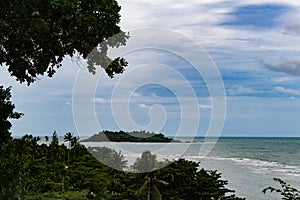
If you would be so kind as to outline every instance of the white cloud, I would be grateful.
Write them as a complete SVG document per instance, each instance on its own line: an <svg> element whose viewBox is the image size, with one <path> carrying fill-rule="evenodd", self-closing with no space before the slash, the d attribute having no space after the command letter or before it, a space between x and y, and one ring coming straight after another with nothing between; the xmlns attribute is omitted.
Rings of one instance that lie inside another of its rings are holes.
<svg viewBox="0 0 300 200"><path fill-rule="evenodd" d="M277 77L272 79L272 82L277 83L288 83L293 82L297 80L297 77L289 76L288 77L286 76L282 77Z"/></svg>
<svg viewBox="0 0 300 200"><path fill-rule="evenodd" d="M137 105L141 108L145 108L149 109L151 107L145 104L141 104L143 103Z"/></svg>
<svg viewBox="0 0 300 200"><path fill-rule="evenodd" d="M120 0L119 2L122 8L122 14L121 27L127 31L138 28L150 27L168 29L173 30L186 35L204 47L209 53L213 52L218 54L227 55L220 62L221 67L231 68L242 70L254 70L260 69L260 65L251 65L251 69L245 64L241 65L231 64L248 60L252 63L270 54L270 51L275 52L279 52L281 55L288 54L292 51L300 51L300 38L295 35L288 35L284 33L293 26L288 24L292 21L296 23L300 12L292 12L278 20L283 24L278 28L274 28L261 31L253 29L244 29L219 25L229 20L231 16L228 14L240 7L249 5L278 4L290 6L296 10L300 8L300 3L297 1L275 0L245 0L241 1L221 0L207 0L203 1L195 0L190 0L187 2L176 2L169 0L154 1ZM161 38L157 37L158 43ZM224 64L226 62L229 64Z"/></svg>
<svg viewBox="0 0 300 200"><path fill-rule="evenodd" d="M278 86L274 88L276 89L275 90L281 93L293 95L298 95L296 96L300 95L300 90L290 89L279 86Z"/></svg>
<svg viewBox="0 0 300 200"><path fill-rule="evenodd" d="M300 31L300 27L299 23L298 23L300 19L300 15L299 13L300 9L299 7L295 7L294 11L293 11L282 16L280 20L283 22L282 26L284 35L285 34L294 35L298 35L299 37Z"/></svg>
<svg viewBox="0 0 300 200"><path fill-rule="evenodd" d="M200 105L197 106L201 109L211 109L212 108L211 105L198 104Z"/></svg>
<svg viewBox="0 0 300 200"><path fill-rule="evenodd" d="M93 102L96 103L106 103L107 102L104 98L96 97Z"/></svg>
<svg viewBox="0 0 300 200"><path fill-rule="evenodd" d="M132 92L131 94L131 98L137 98L142 96L142 95L136 92Z"/></svg>
<svg viewBox="0 0 300 200"><path fill-rule="evenodd" d="M229 94L233 95L248 94L259 93L259 91L255 91L254 89L246 87L239 85L241 86L236 86L231 88L227 90Z"/></svg>

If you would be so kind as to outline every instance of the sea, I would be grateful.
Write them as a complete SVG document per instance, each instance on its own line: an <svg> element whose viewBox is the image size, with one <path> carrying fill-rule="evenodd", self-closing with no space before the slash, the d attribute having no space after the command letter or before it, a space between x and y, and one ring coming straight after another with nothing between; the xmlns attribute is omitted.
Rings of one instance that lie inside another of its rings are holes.
<svg viewBox="0 0 300 200"><path fill-rule="evenodd" d="M217 170L221 174L221 179L228 180L227 188L235 190L235 194L240 197L243 197L249 200L278 200L282 197L276 193L269 193L263 194L262 190L269 186L280 188L279 184L273 181L273 178L279 178L285 181L293 187L300 190L300 138L284 138L276 137L272 138L254 137L233 137L211 138L190 138L180 138L181 143L140 143L118 142L90 142L82 143L87 147L109 147L121 152L128 161L129 166L133 164L136 158L140 157L143 151L150 151L157 156L158 160L175 160L179 158L183 158L194 161L200 162L200 167L209 170Z"/></svg>

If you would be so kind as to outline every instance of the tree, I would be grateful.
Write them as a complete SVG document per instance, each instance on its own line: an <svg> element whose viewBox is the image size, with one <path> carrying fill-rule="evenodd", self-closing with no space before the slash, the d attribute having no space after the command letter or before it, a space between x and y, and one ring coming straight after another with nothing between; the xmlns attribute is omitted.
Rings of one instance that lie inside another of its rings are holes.
<svg viewBox="0 0 300 200"><path fill-rule="evenodd" d="M137 158L134 164L133 165L133 169L134 169L141 173L140 175L144 177L145 180L142 185L139 189L137 193L137 194L141 195L143 191L146 191L147 195L147 200L155 199L157 200L161 200L162 196L156 184L160 184L167 185L169 184L165 181L158 179L156 175L157 171L152 171L155 170L159 165L159 163L156 158L156 155L152 155L150 151L145 151L144 153L143 151L141 158Z"/></svg>
<svg viewBox="0 0 300 200"><path fill-rule="evenodd" d="M62 147L60 146L59 145L59 141L56 131L54 131L52 135L52 140L49 146L51 155L51 159L53 162L54 165L54 162L59 162L57 161L61 160Z"/></svg>
<svg viewBox="0 0 300 200"><path fill-rule="evenodd" d="M120 152L122 151L116 152L114 149L111 153L109 161L107 164L110 168L109 173L111 180L110 184L108 188L111 192L111 195L114 196L119 196L120 192L122 191L123 187L120 183L120 179L123 175L124 174L123 170L127 167L127 160L125 160L125 156Z"/></svg>
<svg viewBox="0 0 300 200"><path fill-rule="evenodd" d="M272 187L268 187L262 190L264 191L261 191L265 194L267 191L271 192L275 192L274 191L281 194L283 200L300 200L300 191L295 188L291 187L292 186L288 184L284 181L278 178L274 178L274 181L279 183L280 184L282 189L277 189Z"/></svg>
<svg viewBox="0 0 300 200"><path fill-rule="evenodd" d="M70 153L71 143L73 139L73 134L71 132L67 132L64 137L64 141L69 143L68 150L68 165L69 167Z"/></svg>
<svg viewBox="0 0 300 200"><path fill-rule="evenodd" d="M10 119L19 119L23 114L14 111L15 107L13 103L11 101L11 87L5 88L2 86L0 86L0 132L0 151L2 147L11 137L10 129L12 125L9 120Z"/></svg>
<svg viewBox="0 0 300 200"><path fill-rule="evenodd" d="M202 169L199 170L200 163L187 160L183 159L179 159L170 164L166 167L159 170L159 177L170 184L167 186L163 186L159 189L163 195L164 199L219 199L242 200L242 198L237 197L233 194L228 196L225 194L229 193L233 193L235 192L224 187L227 185L227 181L222 180L220 179L221 175L215 171L206 170Z"/></svg>
<svg viewBox="0 0 300 200"><path fill-rule="evenodd" d="M141 158L137 158L134 164L133 165L133 169L137 170L137 172L143 173L145 172L149 172L155 170L155 167L156 169L158 163L156 159L156 155L152 155L150 151L145 151L144 153L143 151Z"/></svg>
<svg viewBox="0 0 300 200"><path fill-rule="evenodd" d="M37 137L33 137L31 141L32 153L32 158L34 161L35 157L35 156L38 152L38 143L41 139L38 135Z"/></svg>
<svg viewBox="0 0 300 200"><path fill-rule="evenodd" d="M155 199L156 200L160 200L162 199L162 195L157 186L157 184L168 185L169 183L165 181L161 180L159 180L155 174L155 172L150 172L152 173L148 173L144 178L145 178L145 182L144 183L141 187L138 192L140 194L144 191L146 190L147 194L147 200Z"/></svg>
<svg viewBox="0 0 300 200"><path fill-rule="evenodd" d="M112 159L110 165L113 169L115 169L119 171L123 171L127 166L127 160L125 160L125 157L121 152L120 150L118 153L114 151L112 154Z"/></svg>
<svg viewBox="0 0 300 200"><path fill-rule="evenodd" d="M49 137L47 136L45 136L45 142L48 143L49 139Z"/></svg>
<svg viewBox="0 0 300 200"><path fill-rule="evenodd" d="M129 36L120 30L119 24L120 20L120 7L116 0L101 0L97 1L93 0L70 0L66 1L54 0L11 0L0 6L0 65L6 65L11 75L15 77L20 82L27 82L28 85L36 80L38 76L46 74L50 77L53 76L57 68L61 67L63 59L67 56L82 58L87 59L88 68L91 73L97 72L95 66L99 65L104 68L108 75L111 77L118 73L122 73L127 64L125 60L119 57L112 60L107 55L108 47L118 47L125 44ZM110 40L109 38L117 34L119 35Z"/></svg>
<svg viewBox="0 0 300 200"><path fill-rule="evenodd" d="M71 146L73 149L73 159L75 159L77 147L80 145L79 142L79 138L77 137L73 137L72 141L71 142Z"/></svg>

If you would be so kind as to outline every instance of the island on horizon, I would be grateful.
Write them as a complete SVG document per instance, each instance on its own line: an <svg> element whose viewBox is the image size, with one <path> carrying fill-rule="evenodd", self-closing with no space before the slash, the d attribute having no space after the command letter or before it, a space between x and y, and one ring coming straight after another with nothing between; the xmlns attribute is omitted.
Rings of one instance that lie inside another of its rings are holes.
<svg viewBox="0 0 300 200"><path fill-rule="evenodd" d="M173 140L172 138L165 137L162 133L157 134L152 132L152 133L144 131L131 131L133 132L115 131L117 132L112 131L104 130L86 139L84 139L80 142L110 142L108 141L117 142L158 142L162 143L175 142L181 142L177 140Z"/></svg>

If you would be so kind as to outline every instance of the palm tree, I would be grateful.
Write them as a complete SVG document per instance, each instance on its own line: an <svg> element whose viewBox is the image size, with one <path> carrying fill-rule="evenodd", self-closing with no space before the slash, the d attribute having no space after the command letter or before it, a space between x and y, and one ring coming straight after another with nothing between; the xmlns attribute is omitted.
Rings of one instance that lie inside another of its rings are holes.
<svg viewBox="0 0 300 200"><path fill-rule="evenodd" d="M59 140L56 132L55 130L52 136L52 140L49 147L50 147L52 161L58 162L61 158L61 147L59 145Z"/></svg>
<svg viewBox="0 0 300 200"><path fill-rule="evenodd" d="M156 168L158 163L156 159L156 155L152 155L150 151L145 151L144 153L143 151L141 158L137 158L134 164L133 165L133 169L137 170L137 172L143 173L152 171Z"/></svg>
<svg viewBox="0 0 300 200"><path fill-rule="evenodd" d="M50 144L54 146L55 146L59 145L59 141L58 138L57 133L55 130L52 135L52 140Z"/></svg>
<svg viewBox="0 0 300 200"><path fill-rule="evenodd" d="M68 152L68 167L69 165L70 153L71 143L73 139L73 134L71 132L67 132L64 137L64 141L69 143Z"/></svg>
<svg viewBox="0 0 300 200"><path fill-rule="evenodd" d="M39 136L37 137L33 137L31 141L32 151L32 160L36 159L35 158L35 156L38 151L38 142L39 142L41 138Z"/></svg>
<svg viewBox="0 0 300 200"><path fill-rule="evenodd" d="M120 174L121 171L123 171L123 169L127 167L127 160L125 160L124 154L123 156L120 150L118 154L116 151L113 151L111 155L112 157L110 161L109 165L111 168L111 169L110 173L112 177L111 188L112 195L118 194L117 193L118 189L118 180L117 175Z"/></svg>
<svg viewBox="0 0 300 200"><path fill-rule="evenodd" d="M71 142L71 146L73 149L73 159L75 159L76 150L79 145L79 138L77 137L73 137L73 138Z"/></svg>
<svg viewBox="0 0 300 200"><path fill-rule="evenodd" d="M48 136L45 136L45 140L46 144L48 144L49 138Z"/></svg>
<svg viewBox="0 0 300 200"><path fill-rule="evenodd" d="M150 174L149 172L147 176L145 176L145 181L143 185L141 187L138 192L138 194L141 194L145 189L147 192L147 200L152 200L150 199L158 200L162 200L162 196L157 186L157 184L169 185L167 184L170 184L165 181L157 179L156 175L152 172Z"/></svg>
<svg viewBox="0 0 300 200"><path fill-rule="evenodd" d="M123 171L123 169L127 167L127 162L129 161L125 160L125 159L124 155L123 155L120 150L119 153L118 153L114 151L112 155L111 167L114 169L118 170L119 171Z"/></svg>
<svg viewBox="0 0 300 200"><path fill-rule="evenodd" d="M143 151L141 158L137 158L134 164L133 165L133 169L137 170L138 172L143 173L148 172L146 176L144 178L146 179L144 183L139 190L138 193L139 194L146 190L147 192L147 200L155 199L156 200L161 200L162 196L159 190L158 191L157 183L165 185L169 184L165 181L157 179L156 175L157 171L153 171L158 167L158 162L156 158L156 155L152 155L150 151L145 151L144 153Z"/></svg>
<svg viewBox="0 0 300 200"><path fill-rule="evenodd" d="M16 154L19 160L23 161L24 158L30 150L31 150L29 145L28 144L28 143L24 137L24 136L21 138L15 139L14 145L15 143L15 148Z"/></svg>

